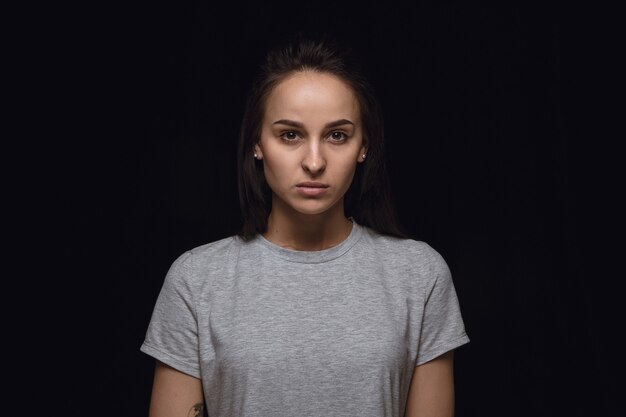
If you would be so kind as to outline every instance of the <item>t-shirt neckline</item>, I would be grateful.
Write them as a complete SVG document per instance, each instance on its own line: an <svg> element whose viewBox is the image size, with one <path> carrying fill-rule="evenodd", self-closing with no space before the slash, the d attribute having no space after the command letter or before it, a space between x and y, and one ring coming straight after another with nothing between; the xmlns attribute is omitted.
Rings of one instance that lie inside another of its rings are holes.
<svg viewBox="0 0 626 417"><path fill-rule="evenodd" d="M255 239L259 244L279 257L292 262L305 263L321 263L330 261L339 257L346 253L358 241L362 234L362 227L353 218L349 218L353 222L353 226L349 234L341 243L329 248L317 251L303 251L284 248L268 240L260 234Z"/></svg>

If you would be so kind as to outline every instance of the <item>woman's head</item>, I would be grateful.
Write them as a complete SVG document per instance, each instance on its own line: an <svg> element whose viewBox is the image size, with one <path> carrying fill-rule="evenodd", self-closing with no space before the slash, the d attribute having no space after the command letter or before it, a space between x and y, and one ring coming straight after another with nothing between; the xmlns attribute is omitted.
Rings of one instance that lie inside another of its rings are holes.
<svg viewBox="0 0 626 417"><path fill-rule="evenodd" d="M314 214L329 208L332 204L343 201L345 215L354 217L357 222L383 233L401 235L396 226L391 205L383 154L384 144L382 112L371 87L363 75L350 51L325 41L298 40L283 47L270 51L250 92L241 128L238 155L240 199L244 223L240 236L247 239L265 231L272 202L272 192L296 210ZM323 191L321 196L308 196L306 190L298 194L285 193L291 182L318 181L318 177L323 184L326 179L332 183L328 191Z"/></svg>
<svg viewBox="0 0 626 417"><path fill-rule="evenodd" d="M352 90L341 80L333 75L305 69L289 75L275 86L265 100L263 121L259 139L253 148L256 160L262 160L264 177L272 193L272 211L275 217L297 213L308 215L323 215L327 218L344 218L343 199L352 182L357 163L362 163L366 157L366 147L363 141L362 126L358 103Z"/></svg>

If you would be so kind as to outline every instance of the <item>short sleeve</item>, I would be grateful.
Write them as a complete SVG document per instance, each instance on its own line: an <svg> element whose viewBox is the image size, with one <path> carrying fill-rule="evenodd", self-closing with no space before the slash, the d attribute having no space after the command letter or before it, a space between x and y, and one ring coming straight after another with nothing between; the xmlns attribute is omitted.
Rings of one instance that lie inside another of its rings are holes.
<svg viewBox="0 0 626 417"><path fill-rule="evenodd" d="M198 331L197 316L193 294L190 283L191 272L191 252L186 252L175 260L168 271L154 308L144 341L140 348L141 351L178 370L194 377L200 378Z"/></svg>
<svg viewBox="0 0 626 417"><path fill-rule="evenodd" d="M416 366L429 361L445 353L469 342L469 338L466 333L458 299L453 283L450 270L448 266L441 255L431 248L432 252L431 270L435 277L434 284L430 287L425 295L425 300L418 351L416 361Z"/></svg>

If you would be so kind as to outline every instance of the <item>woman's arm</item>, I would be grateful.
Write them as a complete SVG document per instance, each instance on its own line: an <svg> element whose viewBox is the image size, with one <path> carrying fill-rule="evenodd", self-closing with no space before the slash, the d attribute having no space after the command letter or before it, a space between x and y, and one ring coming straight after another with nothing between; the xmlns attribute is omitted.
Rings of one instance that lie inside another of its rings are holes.
<svg viewBox="0 0 626 417"><path fill-rule="evenodd" d="M453 417L454 413L454 387L453 364L453 350L446 353L430 361L415 367L408 395L406 407L405 417Z"/></svg>
<svg viewBox="0 0 626 417"><path fill-rule="evenodd" d="M151 417L203 417L204 401L201 380L178 371L171 367L157 360L156 363L149 415Z"/></svg>

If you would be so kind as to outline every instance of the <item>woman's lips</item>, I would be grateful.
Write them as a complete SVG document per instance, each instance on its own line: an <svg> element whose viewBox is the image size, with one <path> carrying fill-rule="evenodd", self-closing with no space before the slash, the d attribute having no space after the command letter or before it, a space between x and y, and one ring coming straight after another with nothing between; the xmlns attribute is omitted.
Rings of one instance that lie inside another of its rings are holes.
<svg viewBox="0 0 626 417"><path fill-rule="evenodd" d="M299 193L306 196L319 196L325 193L329 186L327 184L316 182L302 182L304 183L297 184L296 188Z"/></svg>

